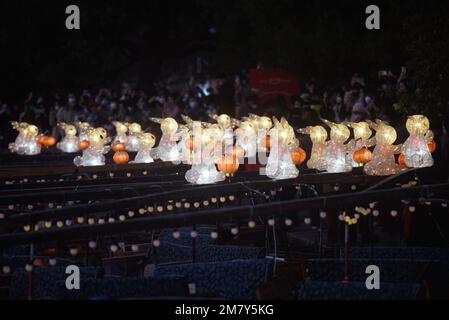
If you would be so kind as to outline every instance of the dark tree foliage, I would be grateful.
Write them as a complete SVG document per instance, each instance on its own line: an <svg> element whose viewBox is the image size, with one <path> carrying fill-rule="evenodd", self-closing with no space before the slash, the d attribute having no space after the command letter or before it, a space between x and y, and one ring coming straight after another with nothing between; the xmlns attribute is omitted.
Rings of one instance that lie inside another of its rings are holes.
<svg viewBox="0 0 449 320"><path fill-rule="evenodd" d="M313 77L325 82L348 77L356 71L375 79L378 70L391 68L397 73L400 66L406 65L414 83L421 89L421 93L404 95L401 106L406 111L423 106L428 110L446 110L449 92L447 83L449 51L448 26L449 1L428 0L388 1L333 0L329 1L305 0L222 0L80 1L10 1L0 2L0 77L1 81L0 96L23 96L30 90L49 91L64 88L75 90L90 86L119 83L123 76L122 71L136 65L134 77L141 86L148 87L158 77L161 65L166 61L192 54L200 50L206 50L212 54L215 62L210 68L214 74L229 75L262 62L264 66L277 66L285 68L302 79ZM65 29L65 6L76 3L81 9L81 31L69 31ZM370 31L365 28L365 7L370 4L377 4L381 11L381 30ZM208 32L213 27L217 33Z"/></svg>

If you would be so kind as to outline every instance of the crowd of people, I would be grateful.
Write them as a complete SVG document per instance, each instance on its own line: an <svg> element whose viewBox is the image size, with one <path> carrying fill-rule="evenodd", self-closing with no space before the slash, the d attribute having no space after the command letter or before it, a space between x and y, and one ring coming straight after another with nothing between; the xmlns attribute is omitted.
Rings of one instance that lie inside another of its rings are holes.
<svg viewBox="0 0 449 320"><path fill-rule="evenodd" d="M404 66L397 77L390 71L380 71L376 83L367 83L363 76L356 73L348 80L326 85L312 78L303 84L299 95L290 97L278 97L261 105L256 93L251 89L247 72L243 71L231 78L211 78L193 73L186 75L174 75L155 84L150 94L125 82L118 88L101 88L94 90L85 89L81 92L55 93L50 96L42 96L31 92L22 104L11 104L0 99L0 142L2 149L6 149L9 142L13 141L16 135L10 124L11 120L28 122L37 125L44 133L56 136L60 134L57 123L62 122L73 123L77 121L86 121L95 126L103 126L113 134L112 121L116 120L141 123L143 128L153 129L153 124L149 121L149 117L171 117L181 120L180 115L185 113L194 119L210 121L210 115L217 113L227 113L237 118L244 116L250 113L283 116L296 128L319 123L322 117L336 122L349 121L356 121L379 118L394 125L400 122L399 103L401 96L408 93L412 89L408 86L406 70Z"/></svg>

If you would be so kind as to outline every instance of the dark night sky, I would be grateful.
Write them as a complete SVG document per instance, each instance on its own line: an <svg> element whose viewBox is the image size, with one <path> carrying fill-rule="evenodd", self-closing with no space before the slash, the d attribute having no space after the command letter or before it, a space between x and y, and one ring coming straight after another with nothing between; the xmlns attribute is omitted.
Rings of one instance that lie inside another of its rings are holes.
<svg viewBox="0 0 449 320"><path fill-rule="evenodd" d="M231 74L248 65L255 65L259 60L268 66L281 66L302 77L314 75L319 77L332 79L339 76L347 76L355 70L373 72L383 67L399 67L410 59L409 49L419 36L430 37L439 27L438 23L447 23L448 1L400 1L378 2L340 0L328 1L250 0L243 1L217 0L206 1L194 0L185 1L173 0L155 1L17 1L7 0L0 3L0 97L11 97L22 96L30 90L50 91L62 87L74 89L120 81L120 70L136 63L140 66L142 83L147 84L157 77L160 65L168 59L185 56L200 50L211 52L218 61L214 71L218 74ZM364 26L366 16L364 12L367 4L378 4L381 9L381 31L367 31ZM69 31L65 29L65 7L69 4L79 5L81 12L81 31ZM207 32L212 27L216 28L217 34Z"/></svg>

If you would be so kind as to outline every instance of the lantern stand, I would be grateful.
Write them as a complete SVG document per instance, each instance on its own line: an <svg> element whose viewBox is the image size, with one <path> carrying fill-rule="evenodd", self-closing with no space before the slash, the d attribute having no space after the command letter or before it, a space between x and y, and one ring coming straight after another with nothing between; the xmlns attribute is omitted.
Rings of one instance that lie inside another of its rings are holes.
<svg viewBox="0 0 449 320"><path fill-rule="evenodd" d="M342 281L343 284L348 284L349 282L349 227L348 223L344 222L345 223L345 227L344 244L344 273L345 273L344 277Z"/></svg>
<svg viewBox="0 0 449 320"><path fill-rule="evenodd" d="M195 263L196 261L196 237L191 237L192 239L192 263ZM195 223L192 227L192 232L195 231L196 231L196 227Z"/></svg>

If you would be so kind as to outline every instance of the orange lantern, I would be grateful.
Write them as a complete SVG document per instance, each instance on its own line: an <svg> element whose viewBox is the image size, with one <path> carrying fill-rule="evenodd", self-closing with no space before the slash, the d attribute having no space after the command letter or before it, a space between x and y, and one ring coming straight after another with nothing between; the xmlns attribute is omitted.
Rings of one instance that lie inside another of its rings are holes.
<svg viewBox="0 0 449 320"><path fill-rule="evenodd" d="M291 156L292 160L295 165L299 165L305 161L306 157L306 153L302 148L298 147L293 150Z"/></svg>
<svg viewBox="0 0 449 320"><path fill-rule="evenodd" d="M432 154L436 149L436 143L433 139L428 145L429 150Z"/></svg>
<svg viewBox="0 0 449 320"><path fill-rule="evenodd" d="M237 158L233 156L224 156L218 161L217 165L219 170L220 171L226 174L227 176L232 175L237 171L239 167L239 163Z"/></svg>
<svg viewBox="0 0 449 320"><path fill-rule="evenodd" d="M261 141L261 142L262 148L263 146L266 150L270 150L271 146L271 141L270 136L266 135L268 136L263 137Z"/></svg>
<svg viewBox="0 0 449 320"><path fill-rule="evenodd" d="M57 144L55 143L57 142L55 137L51 136L43 136L39 138L38 143L42 145L43 147L48 148L52 147Z"/></svg>
<svg viewBox="0 0 449 320"><path fill-rule="evenodd" d="M353 156L353 160L357 163L361 164L365 164L371 161L372 159L372 152L368 149L365 147L364 147L354 152Z"/></svg>
<svg viewBox="0 0 449 320"><path fill-rule="evenodd" d="M185 142L186 148L191 151L195 150L194 149L194 139L195 138L192 137L188 138Z"/></svg>
<svg viewBox="0 0 449 320"><path fill-rule="evenodd" d="M79 142L79 146L81 150L84 150L88 148L90 144L89 141L85 140L83 140Z"/></svg>
<svg viewBox="0 0 449 320"><path fill-rule="evenodd" d="M112 150L115 152L121 151L125 151L126 149L125 144L121 143L115 143L114 145L113 143Z"/></svg>
<svg viewBox="0 0 449 320"><path fill-rule="evenodd" d="M406 166L405 161L405 155L401 153L398 158L398 161L399 165Z"/></svg>
<svg viewBox="0 0 449 320"><path fill-rule="evenodd" d="M116 151L113 157L113 161L117 164L124 164L128 163L129 159L129 156L127 152L125 151Z"/></svg>
<svg viewBox="0 0 449 320"><path fill-rule="evenodd" d="M240 159L244 157L245 153L245 150L241 147L235 146L237 147L233 147L231 154L234 157L238 159L240 158Z"/></svg>

